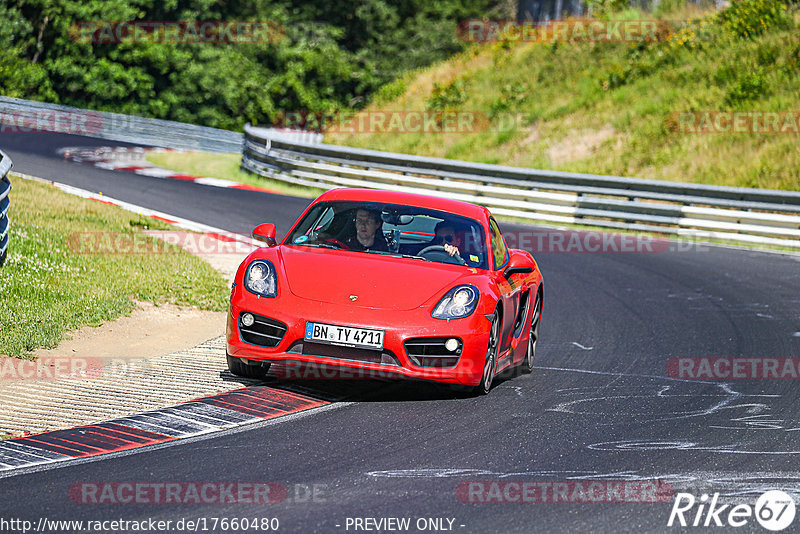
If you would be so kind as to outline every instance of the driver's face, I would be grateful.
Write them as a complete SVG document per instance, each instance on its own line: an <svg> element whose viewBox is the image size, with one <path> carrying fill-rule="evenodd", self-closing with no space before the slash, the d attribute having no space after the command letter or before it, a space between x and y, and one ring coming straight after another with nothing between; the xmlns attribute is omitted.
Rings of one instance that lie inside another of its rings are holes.
<svg viewBox="0 0 800 534"><path fill-rule="evenodd" d="M439 229L436 234L437 239L442 245L446 244L450 244L460 248L462 246L463 242L462 236L455 232L454 228L446 226Z"/></svg>
<svg viewBox="0 0 800 534"><path fill-rule="evenodd" d="M374 219L371 213L365 210L357 210L355 218L355 224L358 237L362 239L368 239L374 236L379 224Z"/></svg>

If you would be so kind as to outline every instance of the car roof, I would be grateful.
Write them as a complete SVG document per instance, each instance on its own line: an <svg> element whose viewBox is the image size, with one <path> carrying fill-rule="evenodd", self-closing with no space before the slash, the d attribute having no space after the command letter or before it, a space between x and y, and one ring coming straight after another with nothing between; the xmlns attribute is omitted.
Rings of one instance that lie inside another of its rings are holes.
<svg viewBox="0 0 800 534"><path fill-rule="evenodd" d="M359 201L407 205L438 210L460 215L483 222L489 215L488 210L481 206L461 201L427 195L394 191L340 188L323 193L315 202L324 201Z"/></svg>

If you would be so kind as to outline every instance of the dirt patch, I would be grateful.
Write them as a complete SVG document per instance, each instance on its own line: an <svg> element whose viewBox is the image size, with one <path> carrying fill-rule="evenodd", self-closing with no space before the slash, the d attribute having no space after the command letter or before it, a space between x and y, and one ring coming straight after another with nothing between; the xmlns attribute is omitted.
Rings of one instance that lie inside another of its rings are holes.
<svg viewBox="0 0 800 534"><path fill-rule="evenodd" d="M596 152L605 141L614 137L616 131L609 125L607 125L598 130L592 130L572 131L565 137L559 141L554 143L548 148L547 153L554 167L570 162L584 159Z"/></svg>
<svg viewBox="0 0 800 534"><path fill-rule="evenodd" d="M199 310L195 308L164 304L157 306L147 302L137 302L137 308L128 316L107 322L98 327L84 327L69 334L71 338L63 341L54 349L36 351L36 355L40 358L87 357L106 359L136 359L149 358L193 347L225 333L226 313Z"/></svg>
<svg viewBox="0 0 800 534"><path fill-rule="evenodd" d="M55 349L35 351L36 356L43 358L86 357L114 360L137 360L150 358L194 347L210 339L225 334L226 313L200 310L193 307L185 307L169 304L154 305L148 302L137 302L137 307L130 315L107 322L98 327L84 327L67 335L71 338L64 340ZM232 281L238 266L247 254L243 252L225 253L227 242L221 242L221 246L210 246L211 250L224 252L220 253L201 254L189 245L186 250L206 261L228 281ZM192 244L191 240L183 240L184 244Z"/></svg>

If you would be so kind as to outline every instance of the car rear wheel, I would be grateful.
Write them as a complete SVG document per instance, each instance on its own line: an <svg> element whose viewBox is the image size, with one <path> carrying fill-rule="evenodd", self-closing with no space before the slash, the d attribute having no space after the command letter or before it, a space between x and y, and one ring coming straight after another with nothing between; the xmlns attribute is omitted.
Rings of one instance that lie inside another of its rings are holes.
<svg viewBox="0 0 800 534"><path fill-rule="evenodd" d="M228 366L231 373L237 376L254 379L261 379L265 378L269 369L271 364L263 362L260 362L254 365L250 365L243 363L240 359L233 357L226 353Z"/></svg>
<svg viewBox="0 0 800 534"><path fill-rule="evenodd" d="M522 373L528 374L532 372L534 364L535 355L537 342L539 337L539 327L542 307L543 295L541 287L537 293L531 321L531 326L526 355L522 363L521 368Z"/></svg>
<svg viewBox="0 0 800 534"><path fill-rule="evenodd" d="M479 384L473 388L473 393L477 395L485 395L489 393L494 378L496 373L497 361L497 357L499 348L500 328L500 319L499 314L495 312L490 331L485 361L481 380Z"/></svg>

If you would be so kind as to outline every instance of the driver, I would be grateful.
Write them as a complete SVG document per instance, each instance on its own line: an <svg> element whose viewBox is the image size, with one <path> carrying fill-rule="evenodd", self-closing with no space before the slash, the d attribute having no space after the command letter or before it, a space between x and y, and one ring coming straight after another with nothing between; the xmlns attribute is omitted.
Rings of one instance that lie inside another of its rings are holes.
<svg viewBox="0 0 800 534"><path fill-rule="evenodd" d="M463 248L463 232L457 232L453 224L445 220L438 222L434 229L435 235L430 244L442 246L451 257L461 253L459 249Z"/></svg>
<svg viewBox="0 0 800 534"><path fill-rule="evenodd" d="M351 250L365 251L372 250L389 252L388 245L383 234L379 229L382 225L381 216L379 211L366 209L357 209L354 219L356 233L344 241L344 245Z"/></svg>

